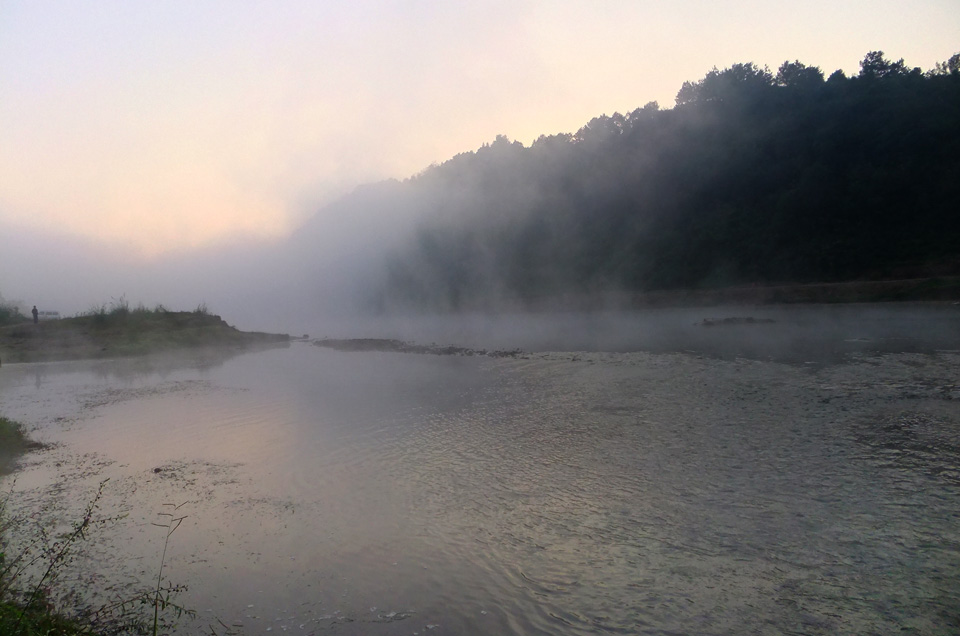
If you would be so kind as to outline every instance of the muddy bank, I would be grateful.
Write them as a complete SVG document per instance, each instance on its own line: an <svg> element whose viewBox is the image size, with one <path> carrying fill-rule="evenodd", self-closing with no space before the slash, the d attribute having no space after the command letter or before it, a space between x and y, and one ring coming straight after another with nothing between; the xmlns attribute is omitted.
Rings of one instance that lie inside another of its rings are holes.
<svg viewBox="0 0 960 636"><path fill-rule="evenodd" d="M517 357L523 356L524 352L519 349L507 350L494 350L478 349L449 345L422 345L394 339L365 338L355 339L320 339L313 341L314 345L339 351L352 352L387 352L455 356L483 356L496 358Z"/></svg>

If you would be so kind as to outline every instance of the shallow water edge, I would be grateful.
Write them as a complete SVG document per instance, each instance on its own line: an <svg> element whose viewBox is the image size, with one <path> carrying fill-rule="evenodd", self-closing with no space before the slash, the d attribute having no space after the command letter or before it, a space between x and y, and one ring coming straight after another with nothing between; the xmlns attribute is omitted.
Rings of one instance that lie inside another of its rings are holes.
<svg viewBox="0 0 960 636"><path fill-rule="evenodd" d="M960 512L960 390L958 353L852 353L838 363L809 365L686 353L531 352L517 359L336 352L295 342L290 348L215 360L95 362L5 367L0 386L3 411L53 447L25 459L15 485L17 505L66 519L102 478L111 478L104 512L129 514L88 546L89 590L138 585L155 575L160 537L151 523L164 503L185 503L186 519L171 546L168 575L191 588L183 600L201 612L196 632L217 617L245 632L292 630L305 633L680 633L949 631L959 618L952 600L960 572L960 538L954 522Z"/></svg>

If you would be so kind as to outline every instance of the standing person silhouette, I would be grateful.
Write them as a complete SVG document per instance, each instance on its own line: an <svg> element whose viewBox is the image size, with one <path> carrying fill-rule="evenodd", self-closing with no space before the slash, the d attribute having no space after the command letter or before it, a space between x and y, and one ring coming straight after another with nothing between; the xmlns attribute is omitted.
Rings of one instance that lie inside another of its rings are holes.
<svg viewBox="0 0 960 636"><path fill-rule="evenodd" d="M38 324L38 317L39 313L36 306L34 305L31 311L31 312L33 316L33 320L34 324Z"/></svg>

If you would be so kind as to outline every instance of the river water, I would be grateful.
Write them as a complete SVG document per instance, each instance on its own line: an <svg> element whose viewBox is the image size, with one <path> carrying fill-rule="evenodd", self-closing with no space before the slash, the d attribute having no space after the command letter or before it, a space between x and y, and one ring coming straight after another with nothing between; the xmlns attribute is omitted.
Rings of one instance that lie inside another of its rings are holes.
<svg viewBox="0 0 960 636"><path fill-rule="evenodd" d="M201 352L185 358L9 365L0 368L0 413L24 423L31 436L51 446L22 458L19 471L5 478L12 508L50 524L72 519L107 478L100 514L126 516L97 530L84 545L72 583L94 604L149 585L156 579L164 537L157 512L187 517L171 538L163 578L190 588L177 597L199 615L179 623L181 632L223 631L317 634L956 633L960 620L960 366L958 312L941 308L895 314L803 310L795 322L705 327L661 314L644 342L635 316L604 317L595 331L572 328L598 317L553 320L553 330L522 325L507 336L480 331L452 333L432 324L439 341L491 348L526 345L527 354L509 358L337 352L303 343L230 357ZM666 338L682 323L690 337ZM614 322L632 325L617 338Z"/></svg>

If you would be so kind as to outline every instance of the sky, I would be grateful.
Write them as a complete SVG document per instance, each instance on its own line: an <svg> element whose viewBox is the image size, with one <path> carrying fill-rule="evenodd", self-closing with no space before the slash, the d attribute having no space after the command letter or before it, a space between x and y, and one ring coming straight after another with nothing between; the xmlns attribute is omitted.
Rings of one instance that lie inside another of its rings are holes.
<svg viewBox="0 0 960 636"><path fill-rule="evenodd" d="M711 68L749 61L775 69L787 59L855 75L866 51L878 50L926 70L960 50L960 3L956 0L850 2L843 0L795 2L733 0L656 2L643 0L306 1L168 0L161 2L0 0L0 249L89 255L104 272L179 255L282 239L329 203L364 182L406 177L504 135L528 145L541 134L574 132L593 117L632 110L654 100L670 108L683 81L701 79ZM9 296L42 283L37 264L29 269L0 256L0 293Z"/></svg>

